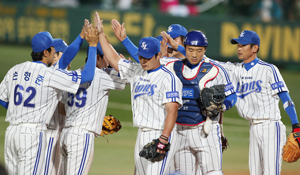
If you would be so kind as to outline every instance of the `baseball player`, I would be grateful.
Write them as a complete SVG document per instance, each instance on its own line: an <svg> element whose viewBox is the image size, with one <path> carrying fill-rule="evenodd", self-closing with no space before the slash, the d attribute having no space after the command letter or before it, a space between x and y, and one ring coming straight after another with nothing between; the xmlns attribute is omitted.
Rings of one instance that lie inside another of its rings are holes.
<svg viewBox="0 0 300 175"><path fill-rule="evenodd" d="M248 120L250 125L249 165L250 173L252 175L262 174L275 175L281 174L282 156L283 147L286 141L286 128L281 121L280 111L278 106L280 98L282 100L284 108L291 120L293 131L300 131L300 126L297 117L295 106L289 95L287 87L277 67L276 66L261 60L257 56L260 45L260 37L253 31L245 30L241 32L238 38L231 39L231 43L237 45L238 58L244 62L240 63L233 63L227 62L224 65L230 74L234 85L235 86L238 99L236 105L237 110L240 116Z"/></svg>
<svg viewBox="0 0 300 175"><path fill-rule="evenodd" d="M60 157L61 156L60 152L59 141L60 134L64 125L65 121L65 115L60 115L60 109L64 109L64 106L60 101L54 112L50 122L47 126L47 130L46 134L47 140L46 154L45 167L45 171L44 175L52 174L53 175L61 174L62 172ZM87 30L90 25L89 20L85 19L84 25L81 32L73 42L68 46L62 39L58 39L59 45L54 47L56 51L54 55L54 59L51 66L54 66L54 68L60 68L65 69L67 65L67 70L69 70L71 66L71 62L74 58L78 52L85 38ZM66 64L69 63L69 65Z"/></svg>
<svg viewBox="0 0 300 175"><path fill-rule="evenodd" d="M58 46L57 40L54 40L49 32L39 32L32 38L31 45L33 50L31 54L33 61L31 62L28 61L17 65L10 69L4 78L0 85L0 100L7 105L7 111L6 120L9 124L5 134L5 149L4 153L6 168L9 174L43 174L45 159L45 153L46 143L45 132L55 109L60 98L60 90L75 93L81 83L93 80L94 69L90 66L95 66L95 58L89 62L89 66L83 71L67 71L60 69L48 68L47 65L53 62L55 51L54 46ZM98 37L93 37L92 33L88 32L87 39L93 38L98 42ZM96 51L96 47L90 49Z"/></svg>
<svg viewBox="0 0 300 175"><path fill-rule="evenodd" d="M102 20L99 27L100 31L99 40L103 51L112 67L120 73L120 77L129 81L131 86L131 97L133 116L133 122L134 126L139 128L135 148L135 170L134 174L145 174L150 175L165 174L169 174L168 168L177 147L174 143L176 139L172 133L176 118L178 109L182 105L181 94L182 85L179 79L172 73L164 67L160 65L159 60L161 55L160 50L160 43L156 38L150 37L143 38L140 40L137 55L139 55L140 65L127 60L121 59L117 53L110 44L103 31ZM152 159L146 159L139 156L139 153L146 144L159 137L159 142L163 144L171 143L170 150L166 153L160 148L156 149L159 153L166 154L166 156ZM98 21L100 21L98 14L96 14L98 17Z"/></svg>
<svg viewBox="0 0 300 175"><path fill-rule="evenodd" d="M80 85L77 93L64 93L62 102L63 101L65 105L66 117L65 125L60 138L60 145L62 153L62 158L64 170L64 174L88 174L93 159L94 147L94 138L100 136L102 128L103 119L105 115L107 107L109 91L113 89L118 90L123 90L125 87L125 82L121 80L117 73L114 69L108 68L108 61L101 51L100 44L97 45L97 59L94 80ZM83 66L80 70L85 68Z"/></svg>
<svg viewBox="0 0 300 175"><path fill-rule="evenodd" d="M201 174L210 175L222 175L222 147L219 121L219 117L215 118L211 125L211 131L207 132L204 124L208 117L202 112L200 101L200 91L202 91L204 87L208 88L213 86L222 84L225 85L225 99L223 109L225 111L231 108L235 103L237 98L233 87L226 70L219 64L215 63L204 55L208 44L206 36L201 31L191 31L186 36L184 43L186 54L186 59L179 61L168 63L167 66L174 74L176 74L183 84L183 105L178 112L178 116L176 121L177 125L177 143L179 145L179 149L175 154L175 159L176 171L185 174L195 174L195 167L200 167ZM191 155L193 155L194 159L190 159ZM164 31L163 36L167 35ZM196 166L194 160L196 160Z"/></svg>
<svg viewBox="0 0 300 175"><path fill-rule="evenodd" d="M135 55L139 48L135 46L127 36L125 26L123 22L122 26L115 18L111 22L116 38L122 43L128 52L137 63L139 63L139 59L137 55ZM173 24L168 27L168 33L173 39L176 43L183 46L183 40L187 33L187 32L186 28L178 24ZM185 55L180 52L173 49L169 46L167 51L168 55L163 55L163 56L160 60L161 65L166 65L168 62L180 60L180 59L185 58ZM158 35L157 39L162 42L162 37ZM178 47L182 49L180 51L184 50L184 54L185 53L184 49L181 48L183 47Z"/></svg>

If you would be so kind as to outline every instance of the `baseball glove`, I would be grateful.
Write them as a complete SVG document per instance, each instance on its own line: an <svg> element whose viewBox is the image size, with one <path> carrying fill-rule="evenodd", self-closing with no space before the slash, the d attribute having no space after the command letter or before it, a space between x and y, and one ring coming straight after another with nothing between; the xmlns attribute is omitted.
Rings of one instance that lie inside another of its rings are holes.
<svg viewBox="0 0 300 175"><path fill-rule="evenodd" d="M158 157L166 155L164 154L166 153L162 154L157 152L157 149L164 150L165 152L169 151L170 147L170 143L168 141L168 144L165 144L159 141L159 139L154 139L153 141L145 145L141 151L140 150L139 156L148 159L158 158Z"/></svg>
<svg viewBox="0 0 300 175"><path fill-rule="evenodd" d="M114 132L118 132L122 127L122 126L119 120L114 117L111 115L107 116L105 116L103 122L102 130L100 135L102 136L104 135L113 134Z"/></svg>
<svg viewBox="0 0 300 175"><path fill-rule="evenodd" d="M300 142L299 144L300 138L300 125L298 124L294 124L293 127L293 131L289 136L287 139L287 141L283 149L283 160L289 163L296 162L300 157Z"/></svg>
<svg viewBox="0 0 300 175"><path fill-rule="evenodd" d="M225 99L225 85L216 85L209 88L203 88L200 93L200 97L201 103L202 113L206 116L213 117L217 116L220 111L222 111L223 107L223 103Z"/></svg>
<svg viewBox="0 0 300 175"><path fill-rule="evenodd" d="M224 152L227 148L229 145L227 138L225 136L221 136L222 148L222 152Z"/></svg>

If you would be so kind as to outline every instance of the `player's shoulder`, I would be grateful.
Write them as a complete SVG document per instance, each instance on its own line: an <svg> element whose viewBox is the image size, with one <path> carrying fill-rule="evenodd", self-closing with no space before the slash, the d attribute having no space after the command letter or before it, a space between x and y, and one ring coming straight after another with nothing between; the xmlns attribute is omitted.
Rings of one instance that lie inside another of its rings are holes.
<svg viewBox="0 0 300 175"><path fill-rule="evenodd" d="M267 62L260 59L259 59L257 63L257 66L258 64L260 70L265 70L271 73L279 72L279 70L277 66L273 64Z"/></svg>

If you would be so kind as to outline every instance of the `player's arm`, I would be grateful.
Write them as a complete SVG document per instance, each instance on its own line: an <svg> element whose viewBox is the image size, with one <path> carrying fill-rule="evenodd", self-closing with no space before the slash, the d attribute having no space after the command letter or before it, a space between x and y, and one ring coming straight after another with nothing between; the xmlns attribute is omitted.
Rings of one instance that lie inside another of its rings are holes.
<svg viewBox="0 0 300 175"><path fill-rule="evenodd" d="M9 103L7 102L3 102L5 101L0 100L0 105L4 107L6 110L8 107Z"/></svg>
<svg viewBox="0 0 300 175"><path fill-rule="evenodd" d="M123 22L122 26L116 19L113 19L111 22L112 26L111 26L114 32L116 37L124 46L133 59L138 63L139 63L139 59L137 55L136 54L138 51L138 47L135 46L128 37L126 33L125 25Z"/></svg>
<svg viewBox="0 0 300 175"><path fill-rule="evenodd" d="M179 103L175 102L170 102L165 104L165 107L167 114L165 121L164 129L162 133L162 135L168 138L169 138L170 135L172 131L176 121L177 117L178 110L179 106ZM160 140L163 143L168 143L168 141L164 140L161 137Z"/></svg>
<svg viewBox="0 0 300 175"><path fill-rule="evenodd" d="M236 93L233 93L227 96L226 97L223 103L224 104L226 108L223 109L223 111L226 111L232 108L235 104L237 100L237 97Z"/></svg>
<svg viewBox="0 0 300 175"><path fill-rule="evenodd" d="M295 106L288 92L286 91L278 93L278 95L282 101L283 102L283 106L286 112L290 118L291 120L292 125L297 124L299 124L299 121L298 120L296 111Z"/></svg>
<svg viewBox="0 0 300 175"><path fill-rule="evenodd" d="M92 81L94 76L96 65L97 50L98 36L97 30L92 27L88 29L88 30L86 33L86 39L89 44L89 49L88 58L85 67L83 71L81 71L81 83L79 84L82 84L89 81Z"/></svg>
<svg viewBox="0 0 300 175"><path fill-rule="evenodd" d="M171 36L164 31L162 32L161 33L161 34L163 37L164 38L168 41L166 42L169 43L169 44L173 49L178 51L185 56L186 56L186 53L185 48L177 43L176 42Z"/></svg>
<svg viewBox="0 0 300 175"><path fill-rule="evenodd" d="M82 28L81 32L77 37L66 49L63 53L63 54L59 62L59 68L65 69L75 57L79 51L84 40L86 36L87 29L88 29L90 25L89 26L89 21L86 19L85 18L84 25Z"/></svg>
<svg viewBox="0 0 300 175"><path fill-rule="evenodd" d="M104 33L103 28L102 19L101 21L97 12L95 14L95 23L96 27L98 30L99 34L99 38L100 44L102 48L104 54L108 60L109 64L117 71L119 72L118 63L121 58L120 57L116 51L113 47L109 42L107 38Z"/></svg>

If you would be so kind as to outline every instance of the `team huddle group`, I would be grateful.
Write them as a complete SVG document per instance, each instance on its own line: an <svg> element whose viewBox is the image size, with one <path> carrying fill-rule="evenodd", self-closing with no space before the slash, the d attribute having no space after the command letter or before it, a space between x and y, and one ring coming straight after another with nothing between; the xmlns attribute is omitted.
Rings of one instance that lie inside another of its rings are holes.
<svg viewBox="0 0 300 175"><path fill-rule="evenodd" d="M286 141L286 128L282 122L278 105L281 98L285 110L290 118L294 133L300 133L300 128L295 108L286 85L277 67L256 57L260 46L260 38L254 31L246 30L242 31L238 38L234 38L227 42L237 46L237 53L241 63L220 62L207 57L205 53L208 48L208 40L203 32L197 30L188 32L185 27L178 24L170 25L167 32L163 31L159 37L147 37L140 39L138 46L134 45L127 36L125 26L116 20L110 21L116 37L123 44L134 61L128 60L116 51L105 36L102 21L96 11L93 25L86 19L80 34L69 46L61 39L53 39L49 32L38 32L32 39L32 60L16 65L9 70L0 85L0 104L7 109L6 120L10 124L6 130L4 154L6 172L11 175L38 174L36 175L88 174L93 159L94 147L94 138L101 136L102 124L106 111L110 89L123 90L126 84L130 84L133 124L138 130L134 154L135 168L133 174L138 175L222 175L222 152L226 143L222 125L223 115L235 105L240 116L248 120L250 125L249 170L251 175L279 175L281 171L283 148ZM74 71L70 71L71 62L78 52L85 39L89 44L85 65ZM295 140L300 143L300 137Z"/></svg>

